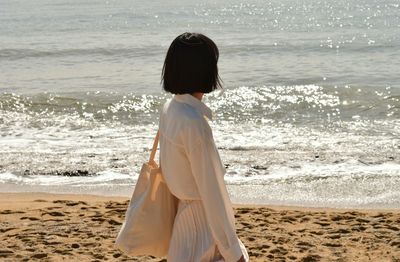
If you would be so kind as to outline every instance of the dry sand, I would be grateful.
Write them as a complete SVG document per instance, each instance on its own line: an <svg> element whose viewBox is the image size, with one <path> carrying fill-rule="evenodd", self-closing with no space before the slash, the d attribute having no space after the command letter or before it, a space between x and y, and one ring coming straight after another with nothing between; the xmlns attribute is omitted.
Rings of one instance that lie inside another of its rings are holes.
<svg viewBox="0 0 400 262"><path fill-rule="evenodd" d="M301 208L295 207L235 206L238 234L248 249L252 261L353 261L400 262L400 210L350 210ZM128 202L126 198L104 197L84 195L62 195L38 193L1 193L0 198L0 261L28 261L32 260L53 261L166 261L160 258L143 257L135 258L127 257L113 247L114 240L123 220L126 207Z"/></svg>

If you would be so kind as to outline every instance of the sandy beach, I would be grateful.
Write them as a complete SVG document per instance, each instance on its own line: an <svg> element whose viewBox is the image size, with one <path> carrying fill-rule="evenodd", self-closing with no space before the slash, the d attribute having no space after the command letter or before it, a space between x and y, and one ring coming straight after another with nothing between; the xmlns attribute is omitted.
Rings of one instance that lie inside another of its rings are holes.
<svg viewBox="0 0 400 262"><path fill-rule="evenodd" d="M389 261L393 262L400 261L400 210L349 210L267 206L235 206L238 234L248 249L252 261ZM33 260L50 261L166 261L162 258L142 257L128 257L113 247L115 237L121 225L128 202L127 198L84 195L70 195L35 193L0 193L0 261L29 261Z"/></svg>

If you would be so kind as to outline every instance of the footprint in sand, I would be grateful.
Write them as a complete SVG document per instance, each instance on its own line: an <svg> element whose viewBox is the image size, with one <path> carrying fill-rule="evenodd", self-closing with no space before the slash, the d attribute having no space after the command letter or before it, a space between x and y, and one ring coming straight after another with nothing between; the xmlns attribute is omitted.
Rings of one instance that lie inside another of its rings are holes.
<svg viewBox="0 0 400 262"><path fill-rule="evenodd" d="M66 220L70 220L68 218L66 219L48 219L42 221L44 222L62 222Z"/></svg>
<svg viewBox="0 0 400 262"><path fill-rule="evenodd" d="M332 230L328 231L328 233L333 234L347 234L351 233L351 231L347 229L334 229L336 230Z"/></svg>
<svg viewBox="0 0 400 262"><path fill-rule="evenodd" d="M314 246L310 243L304 241L301 241L297 242L297 245L303 247L310 247Z"/></svg>
<svg viewBox="0 0 400 262"><path fill-rule="evenodd" d="M248 229L252 229L254 226L252 224L245 222L243 222L240 224Z"/></svg>
<svg viewBox="0 0 400 262"><path fill-rule="evenodd" d="M270 250L270 253L275 254L273 255L278 254L284 255L288 254L288 251L286 249L280 247Z"/></svg>
<svg viewBox="0 0 400 262"><path fill-rule="evenodd" d="M11 250L4 249L0 249L0 258L5 258L10 256L14 254L15 253Z"/></svg>
<svg viewBox="0 0 400 262"><path fill-rule="evenodd" d="M355 220L361 223L369 223L370 221L366 219L360 218L358 218Z"/></svg>
<svg viewBox="0 0 400 262"><path fill-rule="evenodd" d="M306 217L302 217L300 220L301 223L304 222L310 221L312 219L310 217L304 216Z"/></svg>
<svg viewBox="0 0 400 262"><path fill-rule="evenodd" d="M0 228L0 233L3 233L13 230L18 228L12 227L8 228Z"/></svg>
<svg viewBox="0 0 400 262"><path fill-rule="evenodd" d="M113 209L115 210L110 210L104 213L108 215L113 215L120 216L125 214L126 210L120 209Z"/></svg>
<svg viewBox="0 0 400 262"><path fill-rule="evenodd" d="M92 221L97 222L103 222L106 220L104 218L100 217L95 217L91 218Z"/></svg>
<svg viewBox="0 0 400 262"><path fill-rule="evenodd" d="M56 211L53 211L49 212L43 212L42 215L58 216L64 216L66 215L62 212Z"/></svg>
<svg viewBox="0 0 400 262"><path fill-rule="evenodd" d="M334 215L331 217L331 221L335 221L335 222L343 220L349 220L354 218L353 216L339 215Z"/></svg>
<svg viewBox="0 0 400 262"><path fill-rule="evenodd" d="M396 240L394 240L391 242L390 243L391 246L400 248L400 241Z"/></svg>
<svg viewBox="0 0 400 262"><path fill-rule="evenodd" d="M37 200L33 200L33 202L49 202L47 200L41 199L35 199Z"/></svg>
<svg viewBox="0 0 400 262"><path fill-rule="evenodd" d="M88 242L84 243L82 243L80 244L84 247L95 247L99 245L99 244L92 242Z"/></svg>
<svg viewBox="0 0 400 262"><path fill-rule="evenodd" d="M386 215L382 213L378 213L377 215L373 215L370 217L377 218L385 218Z"/></svg>
<svg viewBox="0 0 400 262"><path fill-rule="evenodd" d="M354 226L353 226L352 230L354 231L361 232L365 231L367 228L368 227L356 225Z"/></svg>
<svg viewBox="0 0 400 262"><path fill-rule="evenodd" d="M322 257L318 255L310 254L312 255L308 255L302 258L301 261L302 262L315 262L320 261L320 260Z"/></svg>
<svg viewBox="0 0 400 262"><path fill-rule="evenodd" d="M21 211L7 210L9 209L0 211L0 214L5 214L3 215L12 214L22 214L26 212Z"/></svg>
<svg viewBox="0 0 400 262"><path fill-rule="evenodd" d="M54 206L52 207L48 207L47 210L61 209L64 207L58 206Z"/></svg>
<svg viewBox="0 0 400 262"><path fill-rule="evenodd" d="M53 241L49 241L45 240L44 239L43 244L50 246L54 246L63 244L63 242Z"/></svg>
<svg viewBox="0 0 400 262"><path fill-rule="evenodd" d="M268 257L266 258L273 259L276 257L274 255L270 254L266 256ZM250 255L250 254L249 253L249 255Z"/></svg>
<svg viewBox="0 0 400 262"><path fill-rule="evenodd" d="M243 214L247 214L250 213L251 210L250 210L246 208L242 208L238 209L237 213L243 215Z"/></svg>
<svg viewBox="0 0 400 262"><path fill-rule="evenodd" d="M108 220L108 223L112 225L122 225L122 222L117 221L113 219L109 219L111 220Z"/></svg>
<svg viewBox="0 0 400 262"><path fill-rule="evenodd" d="M33 217L21 217L20 220L25 220L36 221L41 219L34 217Z"/></svg>
<svg viewBox="0 0 400 262"><path fill-rule="evenodd" d="M88 205L87 202L83 201L79 201L65 200L56 200L52 202L58 204L56 203L64 204L68 206L84 205Z"/></svg>
<svg viewBox="0 0 400 262"><path fill-rule="evenodd" d="M267 249L270 248L270 245L265 244L261 245L262 250L263 249Z"/></svg>
<svg viewBox="0 0 400 262"><path fill-rule="evenodd" d="M70 250L66 250L56 249L56 250L52 252L63 255L71 255L73 254L68 251Z"/></svg>
<svg viewBox="0 0 400 262"><path fill-rule="evenodd" d="M283 222L291 223L292 225L292 223L297 221L298 220L294 217L290 216L283 216L281 220Z"/></svg>
<svg viewBox="0 0 400 262"><path fill-rule="evenodd" d="M45 258L48 256L46 253L39 253L32 255L32 258L36 259L40 259Z"/></svg>
<svg viewBox="0 0 400 262"><path fill-rule="evenodd" d="M247 237L247 240L251 242L255 241L256 239L253 237Z"/></svg>
<svg viewBox="0 0 400 262"><path fill-rule="evenodd" d="M115 208L120 207L127 208L125 207L129 204L129 200L125 201L123 203L117 202L107 202L105 205L106 208L110 209L111 208Z"/></svg>
<svg viewBox="0 0 400 262"><path fill-rule="evenodd" d="M391 225L386 225L386 228L394 231L399 231L400 229L398 227Z"/></svg>
<svg viewBox="0 0 400 262"><path fill-rule="evenodd" d="M104 255L103 254L95 253L90 253L94 258L102 260L103 258L104 260Z"/></svg>
<svg viewBox="0 0 400 262"><path fill-rule="evenodd" d="M331 235L327 236L328 238L333 239L337 239L341 238L341 235L339 234L333 234L335 235Z"/></svg>
<svg viewBox="0 0 400 262"><path fill-rule="evenodd" d="M339 247L343 246L339 243L328 242L326 243L321 244L328 247Z"/></svg>
<svg viewBox="0 0 400 262"><path fill-rule="evenodd" d="M332 224L325 222L321 222L317 221L313 223L316 224L317 224L324 227L331 225Z"/></svg>

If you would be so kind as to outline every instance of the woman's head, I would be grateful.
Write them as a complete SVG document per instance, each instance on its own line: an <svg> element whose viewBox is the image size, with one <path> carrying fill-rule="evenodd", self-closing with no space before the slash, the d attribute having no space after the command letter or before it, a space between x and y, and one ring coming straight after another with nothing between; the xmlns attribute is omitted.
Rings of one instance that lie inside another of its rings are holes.
<svg viewBox="0 0 400 262"><path fill-rule="evenodd" d="M217 47L211 39L199 33L184 33L175 38L168 50L164 63L162 74L163 87L165 91L175 94L190 94L198 92L203 93L209 93L221 86L217 64L219 56L219 52Z"/></svg>

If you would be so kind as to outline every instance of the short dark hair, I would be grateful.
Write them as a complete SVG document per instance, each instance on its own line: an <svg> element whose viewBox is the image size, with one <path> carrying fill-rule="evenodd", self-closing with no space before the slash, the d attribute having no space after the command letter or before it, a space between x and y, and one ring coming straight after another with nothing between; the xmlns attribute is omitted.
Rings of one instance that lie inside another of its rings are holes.
<svg viewBox="0 0 400 262"><path fill-rule="evenodd" d="M164 63L162 71L162 83L165 91L175 94L189 94L197 92L205 93L209 93L222 86L218 72L217 64L219 56L219 51L215 43L209 38L202 34L196 33L190 33L186 32L176 37L169 47Z"/></svg>

